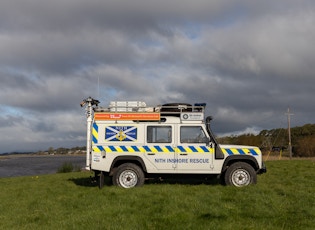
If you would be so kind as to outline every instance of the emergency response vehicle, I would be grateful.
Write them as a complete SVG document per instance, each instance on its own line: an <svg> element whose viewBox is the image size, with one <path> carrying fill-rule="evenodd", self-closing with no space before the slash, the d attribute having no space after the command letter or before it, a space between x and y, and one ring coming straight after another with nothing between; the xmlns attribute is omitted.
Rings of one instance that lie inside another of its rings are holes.
<svg viewBox="0 0 315 230"><path fill-rule="evenodd" d="M266 172L266 168L262 159L262 154L259 147L234 145L219 145L212 132L210 126L211 116L205 117L205 103L192 105L186 104L166 104L161 106L147 107L146 103L137 101L111 101L109 107L98 107L99 101L89 97L81 102L81 107L86 106L87 124L87 138L86 169L93 170L101 188L104 184L104 175L110 176L114 185L129 188L143 185L146 178L174 175L202 175L206 176L215 175L219 176L226 185L245 186L256 183L258 174Z"/></svg>

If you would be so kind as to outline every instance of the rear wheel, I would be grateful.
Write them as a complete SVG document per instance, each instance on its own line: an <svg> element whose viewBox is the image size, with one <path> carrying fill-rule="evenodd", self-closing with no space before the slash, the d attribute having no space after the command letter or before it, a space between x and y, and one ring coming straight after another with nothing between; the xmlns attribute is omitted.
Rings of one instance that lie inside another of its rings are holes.
<svg viewBox="0 0 315 230"><path fill-rule="evenodd" d="M255 171L253 167L247 163L243 162L238 162L229 166L224 175L224 180L226 185L232 185L237 187L241 187L246 186L250 184L256 184L257 180L257 176Z"/></svg>
<svg viewBox="0 0 315 230"><path fill-rule="evenodd" d="M124 188L130 188L138 186L142 186L144 183L145 177L144 179L144 174L141 168L138 166L132 163L126 163L121 165L120 165L115 172L112 179L113 180L113 184Z"/></svg>

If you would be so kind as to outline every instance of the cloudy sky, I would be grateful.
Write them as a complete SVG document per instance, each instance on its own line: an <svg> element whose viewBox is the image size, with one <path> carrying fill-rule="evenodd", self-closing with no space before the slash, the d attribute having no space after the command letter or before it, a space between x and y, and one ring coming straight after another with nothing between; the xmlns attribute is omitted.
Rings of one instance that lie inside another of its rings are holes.
<svg viewBox="0 0 315 230"><path fill-rule="evenodd" d="M91 96L100 100L102 106L107 106L111 100L131 100L144 101L149 105L177 102L193 103L198 102L207 102L207 114L214 116L213 131L220 135L244 132L258 132L264 129L283 128L287 125L286 112L289 106L292 112L291 121L292 127L314 122L315 70L315 2L311 0L266 0L262 1L244 0L196 0L192 1L180 0L56 0L52 1L34 0L1 0L0 8L0 152L45 150L49 148L85 146L86 126L84 111L79 105L83 98Z"/></svg>

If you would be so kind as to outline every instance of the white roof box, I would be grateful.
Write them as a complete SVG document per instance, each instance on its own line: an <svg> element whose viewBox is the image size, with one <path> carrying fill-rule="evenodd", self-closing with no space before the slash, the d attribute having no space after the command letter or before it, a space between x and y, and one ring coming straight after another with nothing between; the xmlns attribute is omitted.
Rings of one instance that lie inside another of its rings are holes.
<svg viewBox="0 0 315 230"><path fill-rule="evenodd" d="M139 111L143 111L146 106L146 103L141 101L111 101L109 107L111 112L126 112Z"/></svg>

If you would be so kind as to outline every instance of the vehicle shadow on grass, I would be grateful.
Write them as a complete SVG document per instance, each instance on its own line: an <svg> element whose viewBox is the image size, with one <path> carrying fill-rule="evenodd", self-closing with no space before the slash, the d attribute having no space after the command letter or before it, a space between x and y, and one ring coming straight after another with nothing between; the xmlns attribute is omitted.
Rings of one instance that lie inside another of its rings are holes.
<svg viewBox="0 0 315 230"><path fill-rule="evenodd" d="M99 186L99 179L94 177L84 177L80 178L72 178L68 180L79 186L88 187L95 187ZM105 177L104 180L104 186L107 186L112 184L110 180L110 178Z"/></svg>
<svg viewBox="0 0 315 230"><path fill-rule="evenodd" d="M171 176L167 177L163 177L165 178L158 177L150 178L146 178L145 183L146 184L173 184L192 185L198 185L202 184L211 185L220 185L221 183L220 179L214 176L205 178L206 177L186 176ZM91 177L83 177L79 178L71 178L68 180L79 186L88 187L97 187L100 185L99 178ZM104 186L112 186L112 178L105 175L104 180Z"/></svg>
<svg viewBox="0 0 315 230"><path fill-rule="evenodd" d="M67 181L70 181L74 183L76 185L86 187L95 187L97 186L97 182L90 177L83 177L81 178L71 178Z"/></svg>
<svg viewBox="0 0 315 230"><path fill-rule="evenodd" d="M215 176L210 177L186 176L178 175L180 176L171 176L164 178L150 178L145 181L145 184L173 184L192 185L199 185L203 184L210 185L218 185L222 184L220 179Z"/></svg>

